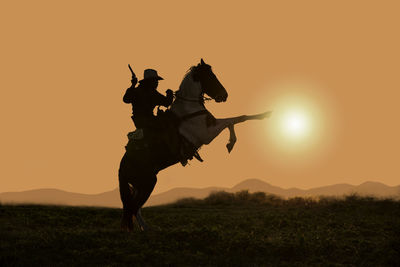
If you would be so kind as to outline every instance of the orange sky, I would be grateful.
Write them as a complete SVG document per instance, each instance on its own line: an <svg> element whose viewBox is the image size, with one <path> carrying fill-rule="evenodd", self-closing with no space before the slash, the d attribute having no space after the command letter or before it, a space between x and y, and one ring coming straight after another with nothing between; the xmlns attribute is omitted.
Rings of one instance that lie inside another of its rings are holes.
<svg viewBox="0 0 400 267"><path fill-rule="evenodd" d="M185 168L176 165L160 173L155 192L161 192L177 186L231 186L247 178L259 178L277 186L307 188L337 183L358 184L368 180L378 181L389 185L398 185L400 176L399 72L400 68L399 3L395 1L267 1L157 1L76 1L1 1L0 6L1 38L0 83L1 149L0 192L52 187L75 192L95 193L113 189L118 185L117 170L127 139L126 134L133 129L130 106L122 103L122 97L130 82L129 62L141 79L145 68L155 68L165 80L159 83L159 91L164 93L167 88L177 89L186 70L203 58L210 64L229 94L228 102L206 104L217 117L250 114L274 109L274 115L265 121L248 122L236 127L238 142L230 155L226 153L227 132L223 132L214 142L200 150L204 163L193 162ZM287 95L310 101L319 117L320 130L312 145L300 149L284 150L280 144L285 141L273 133L273 116L279 113L277 103L285 100Z"/></svg>

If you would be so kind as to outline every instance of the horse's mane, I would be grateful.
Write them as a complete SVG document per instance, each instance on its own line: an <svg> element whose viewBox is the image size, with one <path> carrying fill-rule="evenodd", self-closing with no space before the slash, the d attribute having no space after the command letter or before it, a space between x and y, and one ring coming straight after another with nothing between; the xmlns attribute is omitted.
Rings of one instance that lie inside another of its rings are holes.
<svg viewBox="0 0 400 267"><path fill-rule="evenodd" d="M198 81L198 77L197 79L196 75L193 75L194 73L197 69L200 66L198 65L194 65L190 67L186 72L182 80L182 82L186 80L187 79L189 79L189 75L192 75L192 77L191 77L194 81ZM176 93L180 91L180 87L176 92ZM204 97L201 102L204 103ZM200 94L203 96L204 94L205 93Z"/></svg>
<svg viewBox="0 0 400 267"><path fill-rule="evenodd" d="M193 72L194 72L197 67L198 66L194 66L194 65L190 67L186 72L183 78L184 79L185 79Z"/></svg>
<svg viewBox="0 0 400 267"><path fill-rule="evenodd" d="M186 72L182 80L182 82L189 78L189 74L190 75L194 82L200 82L199 74L197 72L198 69L204 67L208 67L212 72L212 68L210 65L204 64L197 64L199 65L194 65L189 68ZM204 97L204 92L201 93L201 98L200 102L203 103L204 103L205 100L212 100L209 98ZM180 88L179 88L177 92L180 91Z"/></svg>
<svg viewBox="0 0 400 267"><path fill-rule="evenodd" d="M183 80L187 78L191 73L192 75L192 77L194 81L199 81L198 75L195 74L197 74L196 72L198 68L205 67L209 67L212 72L212 67L210 65L204 64L205 65L197 64L199 65L194 65L189 68L186 72L183 78Z"/></svg>

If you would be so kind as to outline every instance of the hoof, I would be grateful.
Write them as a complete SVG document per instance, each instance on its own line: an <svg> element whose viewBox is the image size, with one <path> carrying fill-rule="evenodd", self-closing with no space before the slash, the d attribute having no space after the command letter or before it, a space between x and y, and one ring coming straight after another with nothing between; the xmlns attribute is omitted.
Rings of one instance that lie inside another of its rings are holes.
<svg viewBox="0 0 400 267"><path fill-rule="evenodd" d="M229 143L226 145L228 152L229 154L232 150L234 145L234 143Z"/></svg>
<svg viewBox="0 0 400 267"><path fill-rule="evenodd" d="M266 112L261 114L261 115L260 119L264 119L270 117L272 113L272 111L268 111Z"/></svg>
<svg viewBox="0 0 400 267"><path fill-rule="evenodd" d="M139 227L141 231L146 231L150 230L150 229L144 221L141 214L141 210L140 208L136 215L136 220L138 223Z"/></svg>

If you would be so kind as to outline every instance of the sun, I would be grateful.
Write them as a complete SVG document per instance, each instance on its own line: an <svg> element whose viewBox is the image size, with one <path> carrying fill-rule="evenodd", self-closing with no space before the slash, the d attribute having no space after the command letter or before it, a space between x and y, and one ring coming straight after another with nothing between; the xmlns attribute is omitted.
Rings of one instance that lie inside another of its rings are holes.
<svg viewBox="0 0 400 267"><path fill-rule="evenodd" d="M288 81L272 82L265 86L265 95L259 96L254 105L259 106L261 110L272 110L271 116L265 120L265 127L259 133L259 140L263 141L264 145L259 147L262 154L268 162L276 163L285 170L289 170L289 166L294 170L299 170L296 168L306 167L321 161L331 150L335 148L333 145L334 140L340 136L338 132L339 123L336 116L334 106L334 102L324 86L314 82L303 79L288 79Z"/></svg>
<svg viewBox="0 0 400 267"><path fill-rule="evenodd" d="M273 112L271 116L266 123L266 131L268 135L268 141L271 146L267 146L277 148L276 153L282 156L285 155L291 155L296 156L297 160L305 159L308 155L315 154L321 147L321 130L323 125L323 121L321 115L322 113L318 107L309 98L303 99L299 96L295 98L284 97L272 108ZM285 160L289 160L287 156Z"/></svg>
<svg viewBox="0 0 400 267"><path fill-rule="evenodd" d="M265 123L265 132L267 135L268 149L274 148L279 155L292 155L298 158L304 158L308 155L315 154L323 148L327 142L326 134L327 130L326 103L320 89L312 84L297 82L291 82L278 85L272 85L268 89L268 96L260 100L260 105L267 105L273 112L271 116ZM267 104L262 103L261 101L266 102Z"/></svg>
<svg viewBox="0 0 400 267"><path fill-rule="evenodd" d="M314 147L320 136L321 120L318 111L306 101L300 101L300 98L294 99L284 98L281 104L275 106L270 119L266 122L268 135L272 138L270 140L275 145L290 153L301 153L315 149Z"/></svg>
<svg viewBox="0 0 400 267"><path fill-rule="evenodd" d="M302 110L289 110L284 113L282 117L281 128L282 134L289 138L298 140L306 137L310 133L311 127L310 122L311 124L310 118L306 112Z"/></svg>

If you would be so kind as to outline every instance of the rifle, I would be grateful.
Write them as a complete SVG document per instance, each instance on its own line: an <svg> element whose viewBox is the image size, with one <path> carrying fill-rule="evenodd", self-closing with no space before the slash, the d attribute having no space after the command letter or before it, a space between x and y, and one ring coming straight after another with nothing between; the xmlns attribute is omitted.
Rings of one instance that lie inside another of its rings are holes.
<svg viewBox="0 0 400 267"><path fill-rule="evenodd" d="M135 86L137 82L137 78L130 65L129 63L128 66L130 70L132 75L132 79L131 79L133 87L134 86Z"/></svg>

